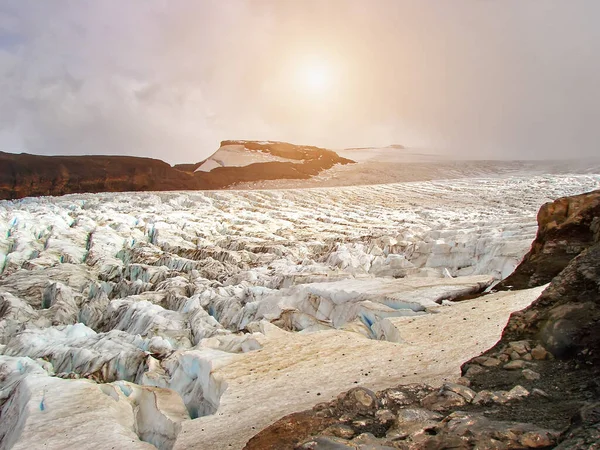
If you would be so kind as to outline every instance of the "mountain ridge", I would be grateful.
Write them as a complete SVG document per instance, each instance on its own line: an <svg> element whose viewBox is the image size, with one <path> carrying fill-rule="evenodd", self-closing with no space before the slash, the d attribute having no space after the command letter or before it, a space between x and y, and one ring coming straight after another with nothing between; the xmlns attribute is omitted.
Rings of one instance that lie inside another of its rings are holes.
<svg viewBox="0 0 600 450"><path fill-rule="evenodd" d="M114 155L49 156L24 153L16 154L0 152L0 200L10 200L32 196L59 195L78 193L118 192L127 191L161 191L223 189L239 183L279 179L307 179L337 164L347 164L353 161L341 157L331 150L310 146L301 146L282 142L263 144L259 141L222 141L222 148L230 142L242 143L245 149L271 153L275 155L284 155L285 161L258 162L240 167L217 167L207 171L196 171L210 158L198 163L170 165L162 160L152 158ZM211 157L219 153L221 147Z"/></svg>

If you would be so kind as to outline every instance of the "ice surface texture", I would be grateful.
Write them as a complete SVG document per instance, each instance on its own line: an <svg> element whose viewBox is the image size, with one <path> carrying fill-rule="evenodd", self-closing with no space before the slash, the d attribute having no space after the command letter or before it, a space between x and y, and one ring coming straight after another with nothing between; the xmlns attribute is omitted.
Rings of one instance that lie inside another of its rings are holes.
<svg viewBox="0 0 600 450"><path fill-rule="evenodd" d="M275 363L253 368L249 355L287 354L298 338L308 345L336 345L321 354L323 365L342 354L348 338L350 356L354 340L364 358L369 340L386 340L389 352L406 340L396 322L426 315L443 301L478 292L511 272L528 249L536 233L535 213L546 200L599 188L600 175L555 175L549 176L474 179L323 189L255 191L84 194L0 202L0 368L1 448L31 448L37 436L74 411L87 413L61 427L104 427L98 433L115 431L110 439L94 443L94 448L186 448L179 429L192 419L232 409L233 393L254 392L253 382L264 383L266 378L236 380L236 374L261 370L273 380L272 392L305 388L278 382ZM54 433L46 448L85 448L81 442ZM317 380L325 393L343 388L348 379L335 385ZM302 373L307 380L319 373L316 359L313 372ZM272 410L285 413L284 404Z"/></svg>

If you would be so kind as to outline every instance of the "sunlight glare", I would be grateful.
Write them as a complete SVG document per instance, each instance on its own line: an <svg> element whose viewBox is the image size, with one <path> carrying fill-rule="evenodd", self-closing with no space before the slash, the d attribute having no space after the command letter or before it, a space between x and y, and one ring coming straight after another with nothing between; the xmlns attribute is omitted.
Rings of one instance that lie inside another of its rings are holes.
<svg viewBox="0 0 600 450"><path fill-rule="evenodd" d="M332 74L330 69L327 65L320 63L321 64L314 63L312 64L307 64L304 68L302 76L305 87L308 91L315 93L322 93L328 90L332 84Z"/></svg>

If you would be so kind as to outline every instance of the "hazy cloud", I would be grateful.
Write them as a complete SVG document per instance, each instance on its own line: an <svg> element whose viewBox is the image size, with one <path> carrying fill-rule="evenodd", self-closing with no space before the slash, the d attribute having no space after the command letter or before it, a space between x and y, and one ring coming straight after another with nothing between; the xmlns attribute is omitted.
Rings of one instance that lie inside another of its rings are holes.
<svg viewBox="0 0 600 450"><path fill-rule="evenodd" d="M394 0L141 0L52 0L3 0L0 13L0 150L53 154L101 153L152 156L172 162L197 161L214 151L221 139L277 139L336 147L402 143L418 146L429 146L478 157L550 157L597 154L600 137L600 34L596 22L600 9L597 0L432 0L425 2ZM319 58L331 67L335 82L326 94L303 92L293 78L306 59Z"/></svg>

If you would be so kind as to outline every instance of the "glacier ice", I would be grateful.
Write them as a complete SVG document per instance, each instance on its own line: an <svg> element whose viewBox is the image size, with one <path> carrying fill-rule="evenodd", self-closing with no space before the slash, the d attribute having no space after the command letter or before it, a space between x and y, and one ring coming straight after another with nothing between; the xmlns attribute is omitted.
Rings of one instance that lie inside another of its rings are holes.
<svg viewBox="0 0 600 450"><path fill-rule="evenodd" d="M484 290L511 272L528 249L536 233L535 213L542 203L553 198L599 188L600 176L591 174L470 179L302 190L84 194L0 202L0 404L3 419L0 428L0 448L25 448L59 422L70 443L58 434L48 438L48 448L79 448L86 443L69 433L77 425L91 437L99 420L98 433L114 433L95 448L192 448L185 431L198 438L196 423L223 425L227 413L239 417L239 423L249 423L248 403L253 397L267 401L260 384L280 394L287 391L291 400L268 411L258 408L268 417L289 411L291 401L320 382L331 395L359 378L360 364L378 355L411 355L416 345L406 331L412 324L462 307L460 302L448 308L439 304ZM372 368L369 383L384 383L392 363L385 361L380 372ZM500 299L515 308L534 294ZM448 367L432 368L433 375L447 373ZM317 380L321 370L331 374L328 380ZM83 416L65 420L78 410Z"/></svg>

